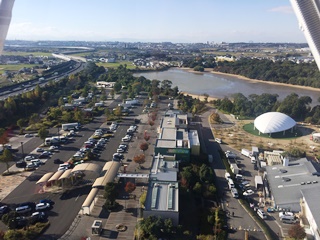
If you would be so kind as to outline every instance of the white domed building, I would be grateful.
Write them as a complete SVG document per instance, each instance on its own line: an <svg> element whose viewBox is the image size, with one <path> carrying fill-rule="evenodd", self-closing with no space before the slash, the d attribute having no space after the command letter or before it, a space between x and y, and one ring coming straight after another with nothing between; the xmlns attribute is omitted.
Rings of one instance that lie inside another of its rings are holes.
<svg viewBox="0 0 320 240"><path fill-rule="evenodd" d="M266 134L270 134L274 133L283 132L284 135L286 131L291 129L291 132L293 132L293 128L296 126L296 122L290 117L285 114L278 112L267 112L257 117L254 121L254 128L258 130L260 135L260 133Z"/></svg>

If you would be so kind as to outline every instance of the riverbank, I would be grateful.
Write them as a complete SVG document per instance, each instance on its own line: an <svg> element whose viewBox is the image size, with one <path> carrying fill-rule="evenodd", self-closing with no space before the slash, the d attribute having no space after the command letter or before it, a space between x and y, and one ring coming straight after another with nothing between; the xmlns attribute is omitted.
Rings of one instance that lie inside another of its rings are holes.
<svg viewBox="0 0 320 240"><path fill-rule="evenodd" d="M199 100L203 101L205 100L205 96L203 95L194 94L182 91L181 93L185 94L183 95L188 95L192 97L193 98L199 98ZM209 96L207 100L209 101L218 100L219 98L211 96Z"/></svg>

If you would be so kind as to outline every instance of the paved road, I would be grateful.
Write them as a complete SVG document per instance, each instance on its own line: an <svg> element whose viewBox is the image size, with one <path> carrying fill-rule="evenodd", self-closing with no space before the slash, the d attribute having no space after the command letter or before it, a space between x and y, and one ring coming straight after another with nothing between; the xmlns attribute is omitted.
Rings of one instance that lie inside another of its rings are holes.
<svg viewBox="0 0 320 240"><path fill-rule="evenodd" d="M249 235L256 239L266 239L263 233L259 231L260 229L258 225L255 222L242 207L237 199L233 198L230 193L227 183L224 176L225 172L225 168L218 151L220 147L219 144L214 141L214 137L208 122L208 117L212 111L208 111L199 117L197 121L202 124L201 130L207 154L212 154L214 160L212 164L216 177L216 183L219 195L222 200L223 207L231 213L234 212L234 217L229 217L228 224L230 228L236 228L238 231L229 231L228 239L244 239L244 229L250 230Z"/></svg>

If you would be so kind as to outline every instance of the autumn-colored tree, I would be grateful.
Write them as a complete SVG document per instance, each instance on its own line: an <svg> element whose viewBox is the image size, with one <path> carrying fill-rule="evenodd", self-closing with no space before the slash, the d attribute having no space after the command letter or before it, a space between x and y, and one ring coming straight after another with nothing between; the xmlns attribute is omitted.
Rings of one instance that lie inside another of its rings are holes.
<svg viewBox="0 0 320 240"><path fill-rule="evenodd" d="M154 121L150 120L149 121L149 125L152 127L154 125Z"/></svg>
<svg viewBox="0 0 320 240"><path fill-rule="evenodd" d="M143 152L147 150L148 148L148 143L146 142L144 142L140 144L140 148Z"/></svg>
<svg viewBox="0 0 320 240"><path fill-rule="evenodd" d="M155 121L157 116L158 115L154 112L152 112L150 117L152 121Z"/></svg>
<svg viewBox="0 0 320 240"><path fill-rule="evenodd" d="M144 140L147 141L149 141L150 137L149 135L145 134L144 136Z"/></svg>
<svg viewBox="0 0 320 240"><path fill-rule="evenodd" d="M125 190L129 195L136 189L136 185L133 183L129 181L130 182L127 182L125 186Z"/></svg>
<svg viewBox="0 0 320 240"><path fill-rule="evenodd" d="M145 163L145 155L143 154L138 155L134 156L133 161L138 164L139 164L139 168L141 164Z"/></svg>
<svg viewBox="0 0 320 240"><path fill-rule="evenodd" d="M289 228L288 233L289 237L294 239L297 240L303 239L307 236L306 235L304 228L299 224L295 224Z"/></svg>
<svg viewBox="0 0 320 240"><path fill-rule="evenodd" d="M9 143L8 134L8 130L2 129L0 129L0 144L5 144Z"/></svg>

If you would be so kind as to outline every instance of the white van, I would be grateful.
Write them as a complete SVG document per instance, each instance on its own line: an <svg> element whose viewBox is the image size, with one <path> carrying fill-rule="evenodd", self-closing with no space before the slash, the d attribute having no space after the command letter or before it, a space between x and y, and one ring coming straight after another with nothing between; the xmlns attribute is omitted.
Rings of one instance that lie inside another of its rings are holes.
<svg viewBox="0 0 320 240"><path fill-rule="evenodd" d="M294 216L284 216L280 219L281 221L282 222L287 224L291 224L296 223L296 220Z"/></svg>
<svg viewBox="0 0 320 240"><path fill-rule="evenodd" d="M239 197L238 192L236 188L231 188L231 193L234 198L238 198Z"/></svg>
<svg viewBox="0 0 320 240"><path fill-rule="evenodd" d="M263 219L266 219L267 217L264 211L260 209L258 209L257 212L258 216Z"/></svg>
<svg viewBox="0 0 320 240"><path fill-rule="evenodd" d="M233 180L230 178L228 180L229 189L231 189L235 187Z"/></svg>

